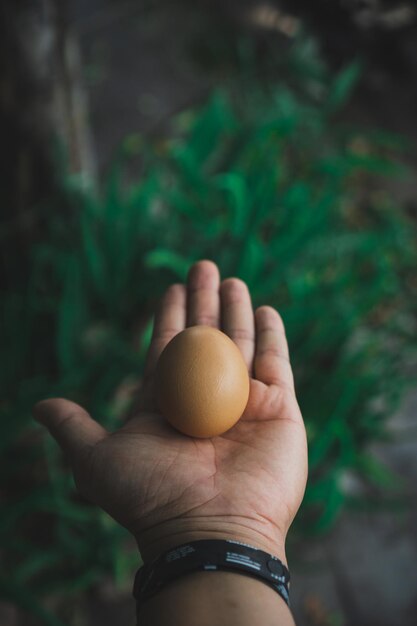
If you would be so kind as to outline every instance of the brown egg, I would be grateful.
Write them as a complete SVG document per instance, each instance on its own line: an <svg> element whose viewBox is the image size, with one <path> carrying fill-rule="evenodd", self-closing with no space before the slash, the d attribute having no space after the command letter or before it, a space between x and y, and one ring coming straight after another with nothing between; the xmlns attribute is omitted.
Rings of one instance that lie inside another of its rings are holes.
<svg viewBox="0 0 417 626"><path fill-rule="evenodd" d="M157 364L155 392L160 411L172 426L183 433L194 437L207 438L222 434L231 428L240 418L246 406L249 395L249 375L241 353L236 344L225 334L217 329L206 326L192 326L177 334L164 349Z"/></svg>

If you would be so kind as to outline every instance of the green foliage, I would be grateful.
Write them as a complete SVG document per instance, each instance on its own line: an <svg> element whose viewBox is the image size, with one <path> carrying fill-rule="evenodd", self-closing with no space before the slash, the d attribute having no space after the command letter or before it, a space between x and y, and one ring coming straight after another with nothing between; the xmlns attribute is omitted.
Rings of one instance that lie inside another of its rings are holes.
<svg viewBox="0 0 417 626"><path fill-rule="evenodd" d="M349 96L359 72L355 63L333 80L319 62L294 49L285 64L291 79L264 86L248 76L228 88L217 89L203 106L182 113L173 122L172 137L149 143L129 137L116 159L101 198L81 192L67 178L64 189L74 217L70 221L56 215L54 204L44 209L49 217L43 241L32 246L29 284L3 296L2 343L8 357L1 362L1 470L9 503L1 503L0 542L7 579L0 582L0 594L36 614L46 624L61 624L40 606L39 597L88 588L110 569L121 585L130 584L135 558L130 556L126 533L105 515L80 500L55 444L41 434L30 418L30 405L45 396L68 396L84 404L106 427L116 428L130 401L125 388L140 376L157 300L172 281L184 280L191 263L202 258L214 259L224 276L237 275L248 283L255 306L267 303L279 308L286 325L299 397L309 436L311 474L303 509L296 522L301 533L319 532L330 527L347 500L343 487L343 474L353 470L386 488L392 487L392 476L363 452L371 441L384 436L384 422L396 406L408 381L404 371L412 352L412 336L415 325L415 224L381 187L384 176L402 173L394 154L398 150L397 138L343 127L331 117ZM135 163L141 174L126 185L125 179Z"/></svg>

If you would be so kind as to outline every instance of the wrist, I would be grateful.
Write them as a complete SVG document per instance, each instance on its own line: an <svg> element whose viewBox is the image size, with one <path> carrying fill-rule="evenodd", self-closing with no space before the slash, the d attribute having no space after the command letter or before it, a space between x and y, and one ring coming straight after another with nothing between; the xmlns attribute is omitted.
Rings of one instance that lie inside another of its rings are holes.
<svg viewBox="0 0 417 626"><path fill-rule="evenodd" d="M260 621L264 624L279 624L283 626L295 626L290 609L274 590L262 581L230 571L219 571L215 572L199 571L187 576L182 576L163 588L159 593L152 597L138 609L138 624L145 626L159 624L170 624L170 626L184 626L193 625L203 626L239 624L239 626L252 626Z"/></svg>
<svg viewBox="0 0 417 626"><path fill-rule="evenodd" d="M205 539L230 539L241 542L262 550L277 557L287 566L285 550L285 536L270 529L259 528L243 519L236 520L218 519L214 520L209 518L199 520L187 518L170 520L151 528L146 529L135 535L136 541L144 563L151 562L164 552L185 543Z"/></svg>

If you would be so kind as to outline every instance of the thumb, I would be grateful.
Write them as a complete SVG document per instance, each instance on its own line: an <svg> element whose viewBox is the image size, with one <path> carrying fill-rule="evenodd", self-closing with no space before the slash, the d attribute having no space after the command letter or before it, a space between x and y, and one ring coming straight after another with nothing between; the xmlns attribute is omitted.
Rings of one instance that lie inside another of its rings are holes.
<svg viewBox="0 0 417 626"><path fill-rule="evenodd" d="M71 401L60 398L43 400L34 405L33 410L34 418L48 429L51 434L56 440L62 449L68 456L71 463L77 462L85 451L93 446L108 435L107 431L99 424L79 405Z"/></svg>

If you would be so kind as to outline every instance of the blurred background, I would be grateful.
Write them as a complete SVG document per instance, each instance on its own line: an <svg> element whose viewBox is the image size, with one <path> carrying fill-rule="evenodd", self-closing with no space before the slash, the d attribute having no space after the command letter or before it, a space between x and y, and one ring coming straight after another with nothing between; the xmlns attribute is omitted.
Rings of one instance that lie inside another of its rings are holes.
<svg viewBox="0 0 417 626"><path fill-rule="evenodd" d="M215 260L224 276L238 275L249 284L255 306L268 303L280 309L287 328L299 398L309 436L310 474L305 500L287 541L292 579L292 603L298 626L412 626L417 612L417 497L416 350L417 84L417 2L409 0L267 0L83 0L4 0L0 8L1 213L0 217L1 277L0 450L0 622L3 626L134 625L132 581L140 560L129 534L76 495L69 469L56 446L31 420L32 403L47 396L65 396L81 403L108 428L116 428L128 411L140 378L156 303L168 284L184 279L191 264L202 257Z"/></svg>

